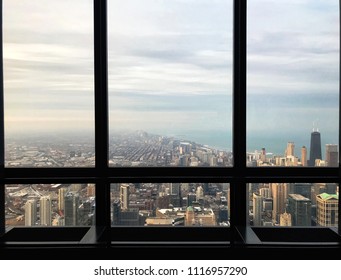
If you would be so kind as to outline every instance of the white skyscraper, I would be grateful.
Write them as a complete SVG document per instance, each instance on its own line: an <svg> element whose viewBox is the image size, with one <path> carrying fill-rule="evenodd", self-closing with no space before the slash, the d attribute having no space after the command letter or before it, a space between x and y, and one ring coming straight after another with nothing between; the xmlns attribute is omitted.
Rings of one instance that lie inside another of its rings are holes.
<svg viewBox="0 0 341 280"><path fill-rule="evenodd" d="M121 209L124 210L128 210L129 206L129 185L127 184L122 184L120 187L120 195Z"/></svg>
<svg viewBox="0 0 341 280"><path fill-rule="evenodd" d="M204 196L204 192L202 186L198 186L196 192L196 194L197 200L202 199Z"/></svg>

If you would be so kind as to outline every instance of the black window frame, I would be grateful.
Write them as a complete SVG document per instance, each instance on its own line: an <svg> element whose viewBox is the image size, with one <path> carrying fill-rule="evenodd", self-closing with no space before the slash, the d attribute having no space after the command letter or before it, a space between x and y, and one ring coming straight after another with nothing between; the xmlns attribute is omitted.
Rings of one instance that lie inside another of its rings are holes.
<svg viewBox="0 0 341 280"><path fill-rule="evenodd" d="M96 159L94 168L6 168L4 160L4 121L0 121L0 236L6 236L5 219L5 184L64 183L96 183L96 226L87 233L86 239L98 245L109 247L115 244L142 242L177 242L211 244L215 242L232 247L245 246L252 244L262 245L257 239L248 223L247 214L247 183L285 182L289 183L300 182L333 182L341 185L341 167L335 167L316 168L308 167L273 168L269 167L254 168L246 166L246 154L247 76L247 0L233 0L233 125L232 129L233 153L233 167L204 168L200 167L191 168L185 167L157 167L139 168L109 167L108 162L109 141L108 122L108 93L107 18L107 0L94 0L94 65L95 127L95 151ZM228 229L224 227L208 228L139 228L111 227L110 210L110 183L132 183L151 182L160 183L167 182L230 183L231 201L231 225ZM2 50L3 46L1 30L0 47L1 58L0 73L0 119L4 120L4 102L3 79ZM135 238L143 235L156 237L142 240ZM341 235L341 219L339 219L338 235ZM1 25L2 31L2 1L0 1ZM308 231L315 235L316 230L312 228ZM341 129L341 121L339 121L339 140ZM339 93L340 107L341 109L341 99ZM339 89L341 84L339 77ZM341 157L339 152L339 164Z"/></svg>

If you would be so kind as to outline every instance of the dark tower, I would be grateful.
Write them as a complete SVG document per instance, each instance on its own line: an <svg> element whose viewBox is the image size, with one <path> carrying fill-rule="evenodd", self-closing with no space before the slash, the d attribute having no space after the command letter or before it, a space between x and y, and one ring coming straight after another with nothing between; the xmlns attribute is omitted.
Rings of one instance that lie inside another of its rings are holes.
<svg viewBox="0 0 341 280"><path fill-rule="evenodd" d="M315 166L315 160L318 159L322 159L321 146L321 137L320 132L316 131L314 131L311 133L310 150L310 158L308 164L308 166Z"/></svg>

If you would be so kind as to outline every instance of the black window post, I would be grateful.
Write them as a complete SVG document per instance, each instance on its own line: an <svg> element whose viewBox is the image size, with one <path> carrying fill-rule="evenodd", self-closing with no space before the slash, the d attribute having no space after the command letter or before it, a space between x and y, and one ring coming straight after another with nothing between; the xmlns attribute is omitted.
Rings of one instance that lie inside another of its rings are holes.
<svg viewBox="0 0 341 280"><path fill-rule="evenodd" d="M231 186L231 197L233 198L231 201L231 216L232 220L231 222L233 226L246 226L246 208L247 203L246 188L246 181L244 180L246 173L246 74L246 51L247 43L246 39L247 27L247 18L246 14L247 10L247 0L235 0L233 10L234 15L233 30L233 133L233 172L236 180Z"/></svg>
<svg viewBox="0 0 341 280"><path fill-rule="evenodd" d="M107 44L107 0L94 0L94 57L95 67L94 71L95 79L95 151L96 187L96 225L99 226L110 228L110 192L109 183L107 179L108 173L108 137L109 139L108 130L108 73L107 69L108 65Z"/></svg>
<svg viewBox="0 0 341 280"><path fill-rule="evenodd" d="M4 104L3 71L3 34L2 29L3 31L2 16L2 0L0 0L0 57L1 60L0 65L0 121L0 177L0 237L5 233L5 192L3 179L4 177L4 148L5 150L4 143Z"/></svg>

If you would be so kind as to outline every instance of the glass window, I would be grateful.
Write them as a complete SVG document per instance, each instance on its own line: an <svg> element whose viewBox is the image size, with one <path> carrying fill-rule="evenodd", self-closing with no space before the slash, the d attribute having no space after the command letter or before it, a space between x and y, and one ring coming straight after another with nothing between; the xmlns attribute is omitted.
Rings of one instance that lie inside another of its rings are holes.
<svg viewBox="0 0 341 280"><path fill-rule="evenodd" d="M108 1L109 58L110 147L109 166L211 166L231 166L232 92L232 0L169 1L149 0L143 1L137 0L119 1Z"/></svg>
<svg viewBox="0 0 341 280"><path fill-rule="evenodd" d="M230 226L230 187L228 183L119 183L111 184L111 216L112 226L204 226L208 227L217 226Z"/></svg>
<svg viewBox="0 0 341 280"><path fill-rule="evenodd" d="M338 167L339 123L339 1L326 1L312 0L308 1L282 0L277 1L261 0L249 0L248 5L247 62L247 166L321 166Z"/></svg>
<svg viewBox="0 0 341 280"><path fill-rule="evenodd" d="M5 0L4 4L3 23L3 47L5 134L5 162L7 167L81 167L94 165L94 94L93 21L93 8L92 1L74 0L47 1L39 0L27 0L15 1Z"/></svg>
<svg viewBox="0 0 341 280"><path fill-rule="evenodd" d="M258 226L294 226L309 227L313 226L334 227L338 227L338 221L339 185L334 183L248 183L249 205L249 219L250 225Z"/></svg>
<svg viewBox="0 0 341 280"><path fill-rule="evenodd" d="M17 226L34 227L38 226L42 227L47 226L87 226L95 224L95 184L13 184L5 186L5 212L6 226Z"/></svg>

